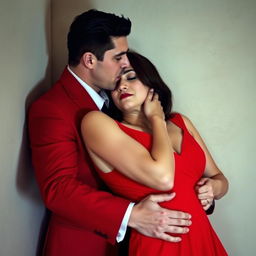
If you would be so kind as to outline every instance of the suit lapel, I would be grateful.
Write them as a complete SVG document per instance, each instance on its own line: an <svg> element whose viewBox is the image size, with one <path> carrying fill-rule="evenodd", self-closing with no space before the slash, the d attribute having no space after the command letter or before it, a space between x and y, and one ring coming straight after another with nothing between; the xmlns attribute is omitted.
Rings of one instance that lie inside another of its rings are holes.
<svg viewBox="0 0 256 256"><path fill-rule="evenodd" d="M81 85L72 75L68 70L69 69L65 68L60 78L60 82L67 94L74 103L80 107L78 108L89 108L92 110L98 110L97 106L93 100L87 92Z"/></svg>

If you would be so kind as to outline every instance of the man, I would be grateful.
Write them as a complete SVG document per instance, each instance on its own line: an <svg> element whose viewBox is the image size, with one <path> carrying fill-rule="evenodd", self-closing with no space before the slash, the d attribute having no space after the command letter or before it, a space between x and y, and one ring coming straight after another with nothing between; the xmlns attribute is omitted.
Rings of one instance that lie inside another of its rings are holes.
<svg viewBox="0 0 256 256"><path fill-rule="evenodd" d="M44 255L50 256L54 255L69 256L96 255L94 256L114 255L110 245L122 240L125 234L127 226L135 228L143 234L173 242L179 241L179 237L172 236L166 233L186 233L191 222L189 214L160 208L158 202L170 200L174 197L168 194L150 196L138 204L134 205L130 202L102 190L102 185L82 142L80 127L81 120L86 113L93 110L98 110L103 107L105 94L100 95L102 89L113 90L122 73L123 69L129 65L126 55L128 48L127 37L130 33L131 23L129 19L94 10L90 10L76 17L71 25L68 37L69 64L55 85L31 106L29 114L29 128L32 151L33 164L35 168L36 176L45 205L52 213L48 229L44 251Z"/></svg>

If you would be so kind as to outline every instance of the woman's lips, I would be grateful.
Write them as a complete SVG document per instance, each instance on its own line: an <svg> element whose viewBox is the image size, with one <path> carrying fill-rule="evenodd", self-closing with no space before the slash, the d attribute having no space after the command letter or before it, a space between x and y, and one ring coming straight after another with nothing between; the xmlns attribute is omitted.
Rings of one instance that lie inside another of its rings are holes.
<svg viewBox="0 0 256 256"><path fill-rule="evenodd" d="M122 94L121 93L120 100L121 100L130 96L132 96L132 94L126 93Z"/></svg>

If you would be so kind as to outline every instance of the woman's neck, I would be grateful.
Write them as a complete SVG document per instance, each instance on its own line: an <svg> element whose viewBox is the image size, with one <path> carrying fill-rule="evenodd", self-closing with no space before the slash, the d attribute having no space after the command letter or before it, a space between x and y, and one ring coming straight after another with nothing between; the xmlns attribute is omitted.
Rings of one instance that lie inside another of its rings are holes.
<svg viewBox="0 0 256 256"><path fill-rule="evenodd" d="M147 131L151 131L151 126L149 122L144 114L145 113L138 112L134 112L132 113L123 113L123 119L122 123L132 126L140 128L143 130Z"/></svg>

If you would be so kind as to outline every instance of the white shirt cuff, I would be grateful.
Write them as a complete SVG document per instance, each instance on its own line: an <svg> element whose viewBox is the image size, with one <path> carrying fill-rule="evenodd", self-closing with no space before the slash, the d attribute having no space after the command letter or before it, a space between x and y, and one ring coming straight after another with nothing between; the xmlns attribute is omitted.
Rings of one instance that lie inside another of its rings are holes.
<svg viewBox="0 0 256 256"><path fill-rule="evenodd" d="M122 241L123 241L124 238L126 233L128 223L131 213L132 210L135 203L130 203L123 218L120 228L118 232L118 234L116 238L116 240L118 243Z"/></svg>

